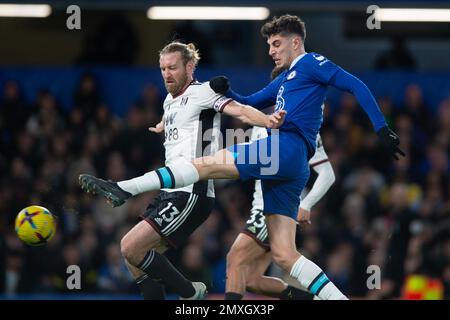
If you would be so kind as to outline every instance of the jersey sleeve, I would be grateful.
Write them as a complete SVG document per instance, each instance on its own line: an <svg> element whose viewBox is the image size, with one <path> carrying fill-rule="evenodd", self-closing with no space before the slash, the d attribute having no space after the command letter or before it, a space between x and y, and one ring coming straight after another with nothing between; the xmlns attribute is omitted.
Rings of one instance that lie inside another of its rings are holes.
<svg viewBox="0 0 450 320"><path fill-rule="evenodd" d="M227 93L227 96L240 103L251 106L259 110L264 109L271 106L275 104L278 91L284 76L285 72L283 72L276 78L272 81L264 88L248 96L244 96L239 94L231 89L231 87Z"/></svg>
<svg viewBox="0 0 450 320"><path fill-rule="evenodd" d="M335 64L325 57L319 54L315 53L311 53L311 57L306 61L305 66L306 66L305 70L308 74L310 76L316 81L324 85L328 85L333 77L340 68L340 67Z"/></svg>
<svg viewBox="0 0 450 320"><path fill-rule="evenodd" d="M344 70L320 54L315 53L311 53L311 55L305 64L305 72L316 81L324 85L331 85L343 91L349 92L355 96L358 102L368 115L376 131L385 126L386 126L386 121L377 104L375 99L365 84L359 79Z"/></svg>
<svg viewBox="0 0 450 320"><path fill-rule="evenodd" d="M368 115L376 131L387 125L384 116L381 111L374 97L368 87L359 79L341 68L340 68L330 80L330 85L331 85L343 91L353 94L360 105Z"/></svg>
<svg viewBox="0 0 450 320"><path fill-rule="evenodd" d="M335 181L335 177L333 169L329 161L321 164L313 168L318 174L317 178L313 185L312 189L300 203L300 207L308 211L311 211L311 209L326 193L334 182Z"/></svg>
<svg viewBox="0 0 450 320"><path fill-rule="evenodd" d="M210 87L208 82L202 84L199 93L200 105L205 109L213 109L217 112L222 112L225 106L233 100L233 99L224 96L220 94L215 93Z"/></svg>
<svg viewBox="0 0 450 320"><path fill-rule="evenodd" d="M312 168L323 163L328 161L328 157L326 153L322 143L321 136L317 134L316 145L316 149L314 154L312 158L309 160L309 164Z"/></svg>

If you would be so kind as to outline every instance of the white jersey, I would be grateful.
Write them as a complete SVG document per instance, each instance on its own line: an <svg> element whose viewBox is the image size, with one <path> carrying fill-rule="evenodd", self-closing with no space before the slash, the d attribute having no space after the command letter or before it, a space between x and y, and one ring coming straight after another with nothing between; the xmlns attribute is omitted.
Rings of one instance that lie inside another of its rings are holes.
<svg viewBox="0 0 450 320"><path fill-rule="evenodd" d="M320 134L317 134L316 141L316 148L315 153L309 161L309 165L312 167L322 163L328 161L328 158L323 146ZM252 210L263 210L263 200L261 184L261 180L255 180L255 188L252 205ZM250 140L254 141L268 136L266 129L261 127L253 127L251 136Z"/></svg>
<svg viewBox="0 0 450 320"><path fill-rule="evenodd" d="M193 81L182 93L174 97L170 94L167 95L163 105L164 111L163 117L165 134L165 166L171 166L175 160L181 157L190 161L198 157L209 155L218 150L218 139L220 131L220 114L227 103L233 100L216 93L211 89L208 82L202 83ZM200 181L192 185L176 189L161 189L167 192L181 191L192 192L199 194L204 194L210 197L214 197L214 190L213 179L206 181Z"/></svg>

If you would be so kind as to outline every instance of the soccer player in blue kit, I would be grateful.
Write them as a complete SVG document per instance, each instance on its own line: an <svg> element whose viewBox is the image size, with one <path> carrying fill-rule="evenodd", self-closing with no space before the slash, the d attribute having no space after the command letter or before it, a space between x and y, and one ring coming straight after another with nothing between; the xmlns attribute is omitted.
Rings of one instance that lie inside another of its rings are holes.
<svg viewBox="0 0 450 320"><path fill-rule="evenodd" d="M284 15L267 22L260 31L269 44L269 54L279 68L288 68L259 92L261 101L256 107L261 109L276 104L275 111L283 122L278 131L272 131L267 138L248 143L235 145L217 152L213 155L195 159L191 162L181 160L173 165L155 170L130 180L113 183L87 175L80 175L80 184L87 190L104 196L110 200L118 199L123 203L127 198L137 194L126 190L126 185L139 184L141 192L156 190L163 188L177 188L195 183L200 180L215 179L261 179L263 194L264 208L270 241L270 246L274 261L313 294L324 300L347 300L346 296L330 281L321 268L298 252L295 245L296 217L300 199L300 194L309 177L308 161L314 153L317 135L323 120L322 107L328 85L352 93L368 115L379 137L394 157L405 154L398 148L399 139L395 133L387 127L386 121L369 89L358 79L345 71L320 54L306 53L304 48L305 26L298 16ZM271 158L270 169L265 157L268 153ZM274 160L278 169L273 172ZM260 150L265 150L266 154L262 155Z"/></svg>

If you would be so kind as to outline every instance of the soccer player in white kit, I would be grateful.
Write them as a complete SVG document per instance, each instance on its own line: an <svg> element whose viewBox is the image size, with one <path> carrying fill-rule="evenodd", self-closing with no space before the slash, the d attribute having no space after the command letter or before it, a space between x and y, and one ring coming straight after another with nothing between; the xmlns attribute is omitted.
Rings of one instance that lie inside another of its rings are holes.
<svg viewBox="0 0 450 320"><path fill-rule="evenodd" d="M194 45L172 42L163 48L160 53L160 68L168 94L164 102L164 113L162 121L149 131L157 133L165 132L166 166L157 172L153 178L167 185L150 205L141 217L143 219L126 234L121 241L121 252L145 299L164 299L164 287L186 299L202 299L206 293L206 286L202 282L190 282L177 270L163 254L169 245L175 248L186 242L191 233L207 219L213 207L214 201L214 188L212 179L201 181L178 188L167 182L176 179L183 182L183 173L174 175L168 166L189 163L196 158L214 153L219 148L218 139L214 139L215 133L220 134L220 112L237 118L246 123L275 129L283 122L279 112L268 116L249 106L245 106L214 92L210 87L208 82L202 83L195 81L193 74L199 59L199 54ZM121 205L129 198L144 191L148 183L153 183L152 178L147 175L117 183L100 179L83 173L80 177L80 183L85 190L104 197L115 206Z"/></svg>

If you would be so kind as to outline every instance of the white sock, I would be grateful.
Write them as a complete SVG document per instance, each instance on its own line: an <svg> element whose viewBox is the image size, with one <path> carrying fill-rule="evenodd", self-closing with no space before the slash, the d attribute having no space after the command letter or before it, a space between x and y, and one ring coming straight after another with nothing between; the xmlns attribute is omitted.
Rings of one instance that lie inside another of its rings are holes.
<svg viewBox="0 0 450 320"><path fill-rule="evenodd" d="M135 196L134 195L149 191L158 190L162 188L178 188L190 185L198 181L199 179L199 175L197 170L191 162L183 159L179 159L174 164L169 167L163 167L132 179L118 182L119 187Z"/></svg>
<svg viewBox="0 0 450 320"><path fill-rule="evenodd" d="M134 195L142 193L146 191L155 190L159 189L161 185L158 176L154 170L143 175L129 180L121 181L117 183L120 188L130 193L134 196Z"/></svg>
<svg viewBox="0 0 450 320"><path fill-rule="evenodd" d="M294 264L290 273L291 276L299 281L302 286L306 288L313 294L317 296L323 300L348 300L348 298L334 285L317 265L313 262L303 256L301 256Z"/></svg>
<svg viewBox="0 0 450 320"><path fill-rule="evenodd" d="M174 184L174 188L178 188L190 185L199 181L199 175L198 171L191 161L188 161L182 158L178 159L173 164L169 166L175 179Z"/></svg>

